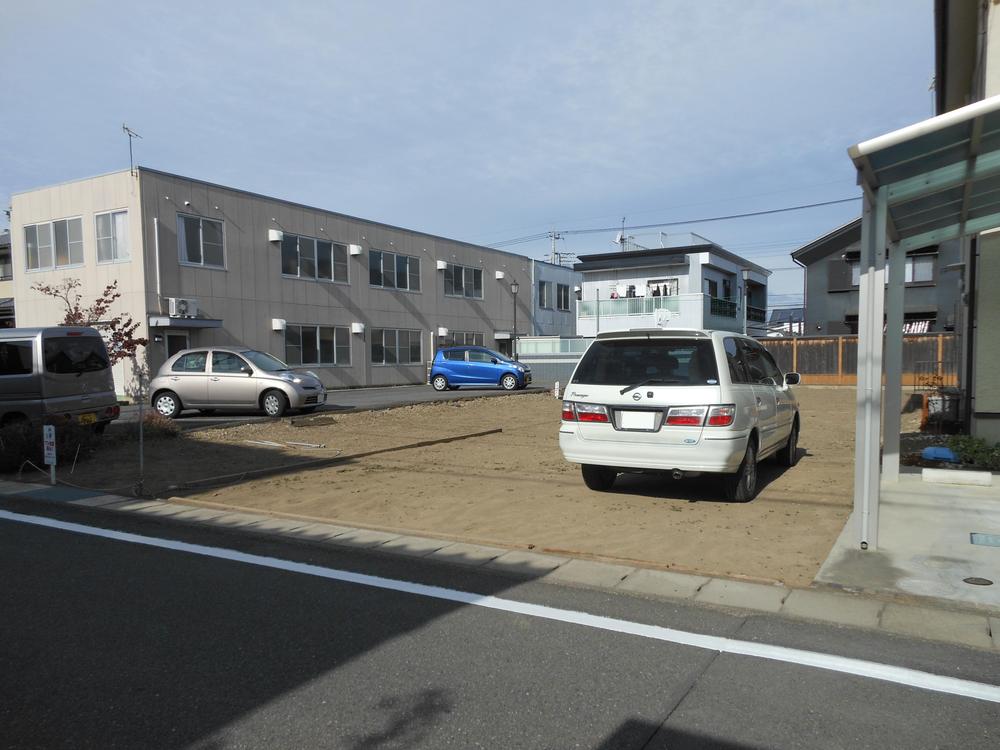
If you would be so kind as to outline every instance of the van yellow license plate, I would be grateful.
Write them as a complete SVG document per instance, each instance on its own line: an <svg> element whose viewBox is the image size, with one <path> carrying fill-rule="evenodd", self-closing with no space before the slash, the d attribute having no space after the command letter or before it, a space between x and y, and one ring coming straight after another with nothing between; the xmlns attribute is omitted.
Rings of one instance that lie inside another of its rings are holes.
<svg viewBox="0 0 1000 750"><path fill-rule="evenodd" d="M97 415L94 413L85 413L78 416L78 420L79 424L84 425L96 423L97 419Z"/></svg>

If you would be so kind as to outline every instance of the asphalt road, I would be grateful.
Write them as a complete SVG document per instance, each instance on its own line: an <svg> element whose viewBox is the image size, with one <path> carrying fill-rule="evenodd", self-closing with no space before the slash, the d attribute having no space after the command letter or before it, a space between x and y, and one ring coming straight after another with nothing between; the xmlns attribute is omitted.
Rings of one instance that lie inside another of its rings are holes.
<svg viewBox="0 0 1000 750"><path fill-rule="evenodd" d="M608 748L995 748L1000 746L1000 704L808 666L706 649L648 636L643 625L732 639L751 648L772 644L813 652L821 662L832 654L993 685L1000 683L1000 660L997 655L897 637L522 580L427 561L269 541L227 532L110 516L86 509L8 501L1 510L145 535L160 540L205 545L207 550L164 549L0 518L0 748ZM409 591L397 580L437 587ZM262 557L218 559L234 552ZM382 577L354 582L351 573ZM319 567L287 570L297 562Z"/></svg>
<svg viewBox="0 0 1000 750"><path fill-rule="evenodd" d="M428 385L415 385L350 389L328 391L328 403L318 408L315 413L375 409L418 403L445 401L474 397L494 397L512 394L499 388L471 388L452 391L438 392ZM194 410L186 410L175 420L184 429L193 429L223 425L268 421L260 411L224 412L219 411L210 416L205 416ZM128 422L138 420L138 406L124 406L119 420ZM530 386L526 389L514 393L537 392L548 390L545 386ZM295 416L298 412L290 411L288 416Z"/></svg>

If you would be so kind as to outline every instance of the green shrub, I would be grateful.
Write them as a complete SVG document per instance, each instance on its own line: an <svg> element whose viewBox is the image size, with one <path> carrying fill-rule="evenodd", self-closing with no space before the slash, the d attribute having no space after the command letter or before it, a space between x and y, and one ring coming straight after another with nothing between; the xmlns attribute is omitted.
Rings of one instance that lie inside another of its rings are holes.
<svg viewBox="0 0 1000 750"><path fill-rule="evenodd" d="M949 448L956 454L961 462L982 469L990 471L1000 471L1000 444L992 444L983 439L966 435L957 435L949 438L947 443Z"/></svg>

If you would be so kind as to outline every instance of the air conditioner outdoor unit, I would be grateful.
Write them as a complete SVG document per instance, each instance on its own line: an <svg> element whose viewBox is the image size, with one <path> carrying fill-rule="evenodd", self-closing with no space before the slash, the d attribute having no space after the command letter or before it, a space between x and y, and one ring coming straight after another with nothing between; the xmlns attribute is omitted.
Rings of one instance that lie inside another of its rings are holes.
<svg viewBox="0 0 1000 750"><path fill-rule="evenodd" d="M192 318L197 317L198 311L198 300L191 298L178 298L168 297L169 317Z"/></svg>

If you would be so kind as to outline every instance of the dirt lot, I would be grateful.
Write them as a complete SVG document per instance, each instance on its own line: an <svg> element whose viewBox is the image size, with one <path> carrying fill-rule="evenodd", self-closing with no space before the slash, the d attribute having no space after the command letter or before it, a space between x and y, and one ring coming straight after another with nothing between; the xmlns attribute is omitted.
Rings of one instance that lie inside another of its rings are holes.
<svg viewBox="0 0 1000 750"><path fill-rule="evenodd" d="M804 585L810 583L849 514L853 473L854 390L829 387L798 388L803 420L799 466L784 471L768 462L761 466L762 492L751 504L721 502L721 487L709 478L676 481L648 474L621 478L612 493L595 493L584 487L577 467L562 460L557 441L560 402L545 393L424 405L374 412L334 414L215 430L147 441L145 489L159 497L180 496L189 500L496 545L559 552L612 561L638 561L651 566ZM129 445L103 450L61 477L80 485L124 492L137 478L137 450ZM245 471L320 459L328 460L268 477L241 476ZM321 448L267 446L246 441L300 442L326 446ZM210 485L194 483L221 475L228 477ZM471 438L464 435L498 429L503 431Z"/></svg>

